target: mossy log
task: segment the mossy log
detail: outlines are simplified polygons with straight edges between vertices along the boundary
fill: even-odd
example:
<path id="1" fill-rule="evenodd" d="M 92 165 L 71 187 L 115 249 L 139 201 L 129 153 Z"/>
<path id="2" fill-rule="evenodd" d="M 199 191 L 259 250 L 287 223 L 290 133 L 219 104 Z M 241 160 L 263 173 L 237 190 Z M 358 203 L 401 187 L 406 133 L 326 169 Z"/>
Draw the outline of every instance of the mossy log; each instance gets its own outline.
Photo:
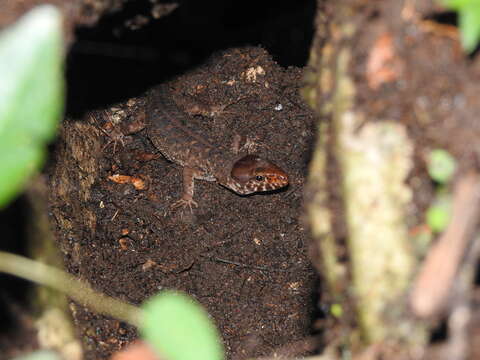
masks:
<path id="1" fill-rule="evenodd" d="M 410 315 L 406 300 L 410 284 L 418 265 L 417 253 L 408 234 L 407 209 L 412 197 L 411 189 L 405 184 L 413 164 L 413 145 L 404 126 L 388 117 L 369 119 L 369 112 L 358 100 L 358 94 L 365 85 L 353 73 L 355 47 L 363 41 L 359 39 L 366 34 L 359 26 L 364 21 L 358 11 L 359 1 L 321 1 L 318 8 L 316 35 L 312 49 L 303 95 L 319 115 L 317 141 L 310 169 L 309 186 L 306 193 L 308 219 L 312 231 L 317 264 L 325 284 L 321 299 L 329 304 L 331 317 L 337 320 L 336 329 L 327 329 L 327 345 L 347 349 L 355 354 L 374 348 L 384 354 L 392 351 L 406 353 L 424 346 L 426 339 L 425 327 Z"/>

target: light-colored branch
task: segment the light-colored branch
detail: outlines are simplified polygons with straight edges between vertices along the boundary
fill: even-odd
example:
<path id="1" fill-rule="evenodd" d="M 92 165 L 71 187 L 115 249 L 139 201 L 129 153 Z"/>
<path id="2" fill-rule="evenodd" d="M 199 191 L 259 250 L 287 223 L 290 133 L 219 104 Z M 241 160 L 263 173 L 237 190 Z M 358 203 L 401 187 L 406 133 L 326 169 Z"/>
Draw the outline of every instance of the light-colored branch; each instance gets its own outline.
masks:
<path id="1" fill-rule="evenodd" d="M 140 308 L 97 292 L 87 283 L 79 280 L 61 270 L 27 258 L 9 253 L 0 251 L 0 272 L 7 273 L 36 283 L 41 285 L 48 286 L 62 292 L 83 306 L 87 307 L 92 311 L 119 319 L 137 327 L 140 325 L 142 312 Z"/>

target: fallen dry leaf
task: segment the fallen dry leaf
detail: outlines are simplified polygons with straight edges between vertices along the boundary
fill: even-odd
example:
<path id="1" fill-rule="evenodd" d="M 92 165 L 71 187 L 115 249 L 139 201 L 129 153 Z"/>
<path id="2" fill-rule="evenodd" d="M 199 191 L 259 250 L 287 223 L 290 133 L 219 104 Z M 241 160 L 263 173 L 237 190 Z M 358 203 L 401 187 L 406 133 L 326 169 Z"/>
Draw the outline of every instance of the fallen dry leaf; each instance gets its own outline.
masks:
<path id="1" fill-rule="evenodd" d="M 144 190 L 146 189 L 146 185 L 145 181 L 138 177 L 129 176 L 125 175 L 116 174 L 108 177 L 108 179 L 116 183 L 123 184 L 131 183 L 137 190 Z"/>

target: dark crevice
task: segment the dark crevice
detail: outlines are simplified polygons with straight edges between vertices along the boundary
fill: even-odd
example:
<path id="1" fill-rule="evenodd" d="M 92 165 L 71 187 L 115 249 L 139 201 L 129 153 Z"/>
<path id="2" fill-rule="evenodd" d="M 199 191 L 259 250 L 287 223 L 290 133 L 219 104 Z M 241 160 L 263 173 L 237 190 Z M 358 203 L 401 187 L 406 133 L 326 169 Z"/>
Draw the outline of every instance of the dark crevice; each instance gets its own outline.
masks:
<path id="1" fill-rule="evenodd" d="M 31 284 L 23 280 L 13 276 L 5 274 L 0 274 L 0 306 L 2 310 L 0 313 L 0 350 L 8 347 L 13 348 L 18 345 L 20 348 L 22 344 L 14 344 L 14 342 L 26 341 L 20 337 L 19 333 L 23 334 L 25 330 L 21 321 L 21 314 L 30 306 L 29 301 Z M 12 253 L 28 256 L 27 241 L 26 242 L 27 230 L 27 219 L 31 216 L 28 203 L 23 197 L 21 197 L 12 203 L 7 209 L 0 211 L 0 226 L 2 230 L 2 240 L 0 243 L 0 250 Z"/>
<path id="2" fill-rule="evenodd" d="M 435 13 L 424 18 L 428 20 L 434 21 L 440 24 L 457 26 L 457 15 L 456 13 L 451 11 L 446 11 L 448 12 Z"/>
<path id="3" fill-rule="evenodd" d="M 67 64 L 68 94 L 68 114 L 77 115 L 89 109 L 105 106 L 140 94 L 151 86 L 202 64 L 211 54 L 228 48 L 251 45 L 264 47 L 282 67 L 295 66 L 301 67 L 306 64 L 310 45 L 313 35 L 313 17 L 315 13 L 315 0 L 285 1 L 250 1 L 228 2 L 217 0 L 210 1 L 182 1 L 177 8 L 168 15 L 159 19 L 153 19 L 151 13 L 152 5 L 150 1 L 137 1 L 127 3 L 122 11 L 103 17 L 95 27 L 77 29 L 76 40 L 69 54 Z M 125 24 L 130 24 L 136 20 L 140 25 L 138 30 L 133 30 Z"/>

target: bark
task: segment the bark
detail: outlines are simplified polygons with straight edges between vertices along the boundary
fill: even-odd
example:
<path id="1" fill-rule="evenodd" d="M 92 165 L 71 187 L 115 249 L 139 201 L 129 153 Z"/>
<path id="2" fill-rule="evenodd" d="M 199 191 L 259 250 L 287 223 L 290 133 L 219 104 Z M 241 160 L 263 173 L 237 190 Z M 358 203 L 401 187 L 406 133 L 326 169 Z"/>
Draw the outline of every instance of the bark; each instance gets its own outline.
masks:
<path id="1" fill-rule="evenodd" d="M 317 263 L 326 285 L 322 297 L 330 305 L 331 315 L 337 322 L 331 337 L 327 337 L 327 346 L 347 348 L 357 355 L 368 349 L 377 353 L 389 353 L 393 350 L 408 354 L 424 345 L 426 340 L 425 327 L 408 314 L 406 295 L 418 261 L 416 250 L 409 240 L 406 210 L 412 198 L 412 190 L 405 184 L 412 166 L 413 146 L 405 127 L 385 116 L 374 122 L 369 120 L 369 112 L 358 99 L 364 85 L 352 71 L 357 65 L 354 56 L 363 37 L 370 36 L 367 26 L 368 9 L 362 9 L 358 1 L 319 1 L 316 36 L 310 59 L 311 71 L 306 74 L 307 85 L 304 89 L 304 96 L 318 113 L 318 140 L 310 169 L 309 188 L 306 196 L 308 216 L 313 235 Z"/>

